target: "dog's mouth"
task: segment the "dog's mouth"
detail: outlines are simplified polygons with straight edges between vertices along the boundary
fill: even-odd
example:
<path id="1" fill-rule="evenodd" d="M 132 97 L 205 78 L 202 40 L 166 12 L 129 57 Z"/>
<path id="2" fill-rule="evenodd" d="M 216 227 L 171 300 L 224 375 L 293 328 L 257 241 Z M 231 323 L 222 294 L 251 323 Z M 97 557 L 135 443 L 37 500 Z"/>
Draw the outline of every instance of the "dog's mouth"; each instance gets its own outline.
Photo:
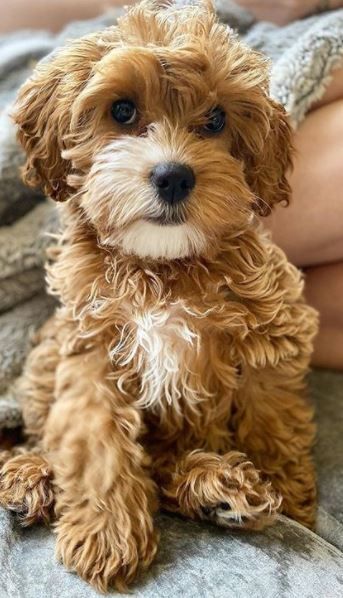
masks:
<path id="1" fill-rule="evenodd" d="M 162 216 L 160 217 L 156 217 L 148 218 L 147 221 L 153 223 L 163 226 L 172 225 L 179 225 L 185 223 L 186 219 L 182 217 L 178 216 L 168 217 Z"/>
<path id="2" fill-rule="evenodd" d="M 163 211 L 163 213 L 157 216 L 152 216 L 146 219 L 149 222 L 157 224 L 162 226 L 169 225 L 177 225 L 184 224 L 187 219 L 185 211 L 181 206 L 174 206 L 176 207 L 171 207 Z"/>

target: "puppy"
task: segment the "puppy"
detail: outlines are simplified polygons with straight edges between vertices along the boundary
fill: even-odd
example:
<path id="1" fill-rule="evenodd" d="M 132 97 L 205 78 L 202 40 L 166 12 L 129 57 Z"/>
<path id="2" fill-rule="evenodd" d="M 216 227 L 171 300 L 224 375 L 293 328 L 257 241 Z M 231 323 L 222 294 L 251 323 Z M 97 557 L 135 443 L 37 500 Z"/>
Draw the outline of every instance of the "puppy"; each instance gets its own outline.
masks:
<path id="1" fill-rule="evenodd" d="M 315 520 L 315 477 L 310 453 L 314 435 L 311 408 L 304 398 L 304 383 L 317 325 L 316 313 L 304 302 L 302 277 L 260 227 L 258 215 L 266 215 L 277 202 L 288 202 L 290 191 L 286 175 L 291 166 L 291 131 L 283 109 L 268 96 L 268 64 L 263 57 L 241 44 L 226 26 L 219 24 L 208 1 L 184 8 L 146 0 L 129 11 L 116 26 L 71 43 L 48 62 L 41 63 L 19 94 L 15 115 L 20 140 L 28 155 L 23 178 L 30 186 L 39 186 L 61 205 L 63 231 L 48 270 L 49 291 L 61 300 L 55 315 L 40 332 L 38 344 L 28 358 L 21 386 L 27 445 L 3 464 L 0 503 L 19 513 L 25 525 L 54 514 L 58 556 L 66 566 L 104 592 L 112 583 L 121 589 L 153 560 L 158 542 L 152 519 L 157 506 L 187 517 L 208 520 L 225 527 L 258 530 L 271 523 L 279 510 L 309 527 Z"/>

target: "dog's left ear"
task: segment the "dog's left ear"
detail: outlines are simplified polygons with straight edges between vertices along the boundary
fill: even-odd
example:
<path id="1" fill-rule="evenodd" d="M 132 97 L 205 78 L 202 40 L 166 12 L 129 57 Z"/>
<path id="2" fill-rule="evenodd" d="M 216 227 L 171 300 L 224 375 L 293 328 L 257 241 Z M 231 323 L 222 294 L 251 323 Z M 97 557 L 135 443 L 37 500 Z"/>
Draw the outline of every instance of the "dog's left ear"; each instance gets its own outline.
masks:
<path id="1" fill-rule="evenodd" d="M 292 171 L 293 159 L 292 129 L 284 108 L 268 97 L 268 110 L 267 125 L 262 143 L 257 151 L 253 153 L 249 152 L 245 160 L 246 166 L 246 178 L 249 185 L 256 197 L 255 211 L 262 216 L 267 216 L 275 204 L 280 203 L 288 205 L 290 199 L 291 191 L 287 176 Z"/>

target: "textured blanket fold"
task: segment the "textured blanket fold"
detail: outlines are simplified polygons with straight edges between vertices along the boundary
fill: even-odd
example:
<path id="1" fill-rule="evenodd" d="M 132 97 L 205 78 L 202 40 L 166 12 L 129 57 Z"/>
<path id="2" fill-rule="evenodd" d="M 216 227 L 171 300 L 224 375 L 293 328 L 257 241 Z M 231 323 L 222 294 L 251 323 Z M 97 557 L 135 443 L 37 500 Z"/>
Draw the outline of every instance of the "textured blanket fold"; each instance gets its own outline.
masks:
<path id="1" fill-rule="evenodd" d="M 19 168 L 23 161 L 23 155 L 15 140 L 15 130 L 9 115 L 14 98 L 19 86 L 30 74 L 35 63 L 52 52 L 70 38 L 77 37 L 113 24 L 121 10 L 117 10 L 90 21 L 72 23 L 57 36 L 44 31 L 18 32 L 0 37 L 0 429 L 19 426 L 21 419 L 20 407 L 15 394 L 15 380 L 20 373 L 34 330 L 44 322 L 53 309 L 54 301 L 44 293 L 44 271 L 45 251 L 53 239 L 45 231 L 52 233 L 58 229 L 57 212 L 52 204 L 44 198 L 40 192 L 27 189 L 20 181 Z M 229 1 L 222 0 L 217 3 L 220 15 L 228 24 L 238 29 L 246 43 L 270 56 L 272 65 L 271 94 L 286 106 L 295 126 L 299 125 L 312 104 L 322 96 L 330 79 L 332 70 L 343 61 L 343 10 L 322 14 L 281 28 L 268 23 L 254 23 L 251 15 Z M 327 500 L 320 516 L 322 535 L 339 546 L 338 534 L 342 532 L 341 523 L 343 519 L 342 510 L 325 510 L 328 504 Z M 6 518 L 6 524 L 0 524 L 0 564 L 7 567 L 6 552 L 11 553 L 11 544 L 14 540 Z M 10 573 L 5 579 L 0 572 L 0 597 L 21 595 L 18 584 Z M 89 596 L 94 594 L 72 589 L 74 593 L 52 593 L 48 595 Z M 33 597 L 47 596 L 45 584 Z M 329 377 L 328 388 L 337 394 L 339 386 L 333 386 Z M 5 584 L 5 593 L 1 593 L 1 582 Z M 341 468 L 338 479 L 342 481 Z M 34 542 L 34 536 L 30 536 L 30 542 Z M 337 588 L 333 586 L 332 597 Z M 206 595 L 220 596 L 215 593 Z"/>

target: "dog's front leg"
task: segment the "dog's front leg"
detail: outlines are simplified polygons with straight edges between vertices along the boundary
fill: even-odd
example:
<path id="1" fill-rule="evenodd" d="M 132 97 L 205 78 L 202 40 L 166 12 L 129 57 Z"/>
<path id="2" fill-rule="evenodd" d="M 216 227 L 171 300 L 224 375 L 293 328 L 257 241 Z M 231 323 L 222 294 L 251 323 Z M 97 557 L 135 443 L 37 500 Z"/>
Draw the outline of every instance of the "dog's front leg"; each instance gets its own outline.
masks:
<path id="1" fill-rule="evenodd" d="M 155 506 L 155 488 L 146 471 L 147 458 L 137 440 L 141 430 L 140 414 L 121 395 L 114 382 L 109 376 L 110 368 L 105 351 L 95 350 L 85 354 L 66 357 L 59 366 L 57 372 L 56 401 L 51 410 L 47 423 L 44 444 L 54 475 L 56 487 L 56 512 L 57 554 L 67 568 L 74 571 L 102 591 L 113 584 L 122 589 L 134 577 L 139 567 L 148 566 L 154 557 L 157 545 L 152 516 Z"/>

